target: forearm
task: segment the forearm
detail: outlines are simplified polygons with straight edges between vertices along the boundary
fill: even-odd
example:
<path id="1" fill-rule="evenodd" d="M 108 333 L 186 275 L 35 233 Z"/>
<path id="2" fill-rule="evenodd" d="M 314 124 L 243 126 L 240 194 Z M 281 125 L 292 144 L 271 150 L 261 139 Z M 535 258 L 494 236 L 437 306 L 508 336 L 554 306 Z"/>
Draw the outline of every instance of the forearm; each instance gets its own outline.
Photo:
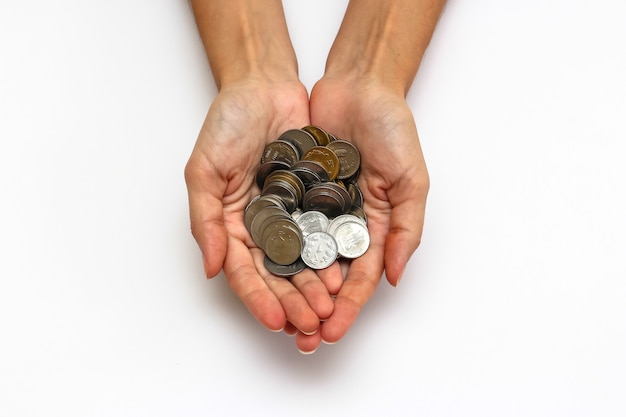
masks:
<path id="1" fill-rule="evenodd" d="M 289 37 L 281 0 L 191 0 L 196 21 L 218 89 L 224 84 L 246 79 L 254 78 L 266 81 L 281 81 L 297 79 L 297 60 Z"/>
<path id="2" fill-rule="evenodd" d="M 429 43 L 446 0 L 397 0 L 391 1 L 369 0 L 351 0 L 349 4 L 339 32 L 329 54 L 325 76 L 330 77 L 371 77 L 406 95 L 418 69 L 423 55 Z"/>

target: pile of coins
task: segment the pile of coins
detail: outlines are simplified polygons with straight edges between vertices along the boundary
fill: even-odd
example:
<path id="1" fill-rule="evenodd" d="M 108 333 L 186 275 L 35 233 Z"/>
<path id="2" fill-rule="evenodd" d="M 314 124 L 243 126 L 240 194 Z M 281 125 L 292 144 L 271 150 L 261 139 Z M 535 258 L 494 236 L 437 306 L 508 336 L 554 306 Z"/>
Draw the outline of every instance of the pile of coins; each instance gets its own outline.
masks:
<path id="1" fill-rule="evenodd" d="M 352 143 L 338 139 L 318 126 L 306 126 L 301 129 L 292 129 L 285 132 L 276 140 L 266 145 L 256 176 L 256 182 L 262 193 L 254 198 L 245 209 L 244 223 L 253 240 L 266 254 L 264 263 L 269 272 L 278 276 L 288 277 L 304 270 L 307 266 L 314 269 L 323 269 L 329 266 L 339 257 L 351 259 L 364 255 L 369 246 L 369 235 L 366 216 L 363 210 L 363 196 L 357 184 L 360 166 L 360 154 Z"/>

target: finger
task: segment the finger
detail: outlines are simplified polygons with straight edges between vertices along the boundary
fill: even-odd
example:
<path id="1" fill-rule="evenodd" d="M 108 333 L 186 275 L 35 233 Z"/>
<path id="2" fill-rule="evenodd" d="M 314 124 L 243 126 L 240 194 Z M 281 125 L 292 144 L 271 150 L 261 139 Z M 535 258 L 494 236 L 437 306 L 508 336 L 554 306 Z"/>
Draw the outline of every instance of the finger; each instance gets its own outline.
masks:
<path id="1" fill-rule="evenodd" d="M 295 342 L 298 349 L 302 354 L 306 355 L 314 353 L 318 348 L 322 340 L 320 332 L 319 331 L 311 335 L 306 335 L 299 331 L 296 335 Z"/>
<path id="2" fill-rule="evenodd" d="M 287 322 L 284 329 L 285 334 L 289 336 L 294 336 L 298 333 L 298 329 L 294 326 L 291 323 Z"/>
<path id="3" fill-rule="evenodd" d="M 342 273 L 341 263 L 335 262 L 328 267 L 320 270 L 316 270 L 317 275 L 321 281 L 325 286 L 328 294 L 332 295 L 336 295 L 339 291 L 343 283 L 345 274 Z"/>
<path id="4" fill-rule="evenodd" d="M 334 304 L 326 287 L 315 272 L 307 267 L 304 271 L 293 276 L 290 280 L 294 287 L 299 290 L 306 300 L 308 304 L 316 314 L 319 320 L 324 320 L 330 316 L 334 308 Z"/>
<path id="5" fill-rule="evenodd" d="M 204 269 L 207 277 L 211 278 L 218 274 L 222 268 L 227 250 L 227 231 L 224 224 L 223 207 L 221 200 L 225 189 L 225 182 L 212 170 L 208 168 L 209 164 L 200 158 L 192 155 L 185 168 L 185 178 L 188 191 L 191 231 L 202 253 Z"/>
<path id="6" fill-rule="evenodd" d="M 233 237 L 228 237 L 228 252 L 224 264 L 224 271 L 230 286 L 235 294 L 239 297 L 250 312 L 259 322 L 271 331 L 280 331 L 286 326 L 286 316 L 280 301 L 259 274 L 253 258 L 253 251 L 261 252 L 257 249 L 250 249 L 241 241 Z"/>
<path id="7" fill-rule="evenodd" d="M 253 258 L 256 268 L 266 285 L 279 301 L 286 316 L 286 320 L 293 324 L 297 329 L 306 334 L 311 334 L 317 331 L 319 324 L 319 318 L 307 301 L 302 293 L 288 280 L 284 278 L 275 276 L 268 272 L 264 266 L 264 255 L 261 250 L 256 250 Z"/>
<path id="8" fill-rule="evenodd" d="M 372 296 L 380 281 L 383 270 L 383 264 L 385 233 L 385 226 L 371 221 L 370 233 L 371 241 L 368 251 L 361 257 L 353 260 L 349 268 L 345 281 L 335 299 L 335 307 L 333 313 L 323 324 L 321 331 L 322 339 L 327 343 L 335 343 L 344 336 L 356 319 L 362 308 Z"/>
<path id="9" fill-rule="evenodd" d="M 421 176 L 411 184 L 398 186 L 389 191 L 390 202 L 392 206 L 389 232 L 386 239 L 384 263 L 387 280 L 392 286 L 397 286 L 402 276 L 407 263 L 412 255 L 419 246 L 423 230 L 426 200 L 428 189 L 428 177 Z M 405 197 L 406 190 L 411 190 L 410 195 Z M 396 205 L 394 200 L 404 200 Z M 401 194 L 400 199 L 396 194 Z"/>

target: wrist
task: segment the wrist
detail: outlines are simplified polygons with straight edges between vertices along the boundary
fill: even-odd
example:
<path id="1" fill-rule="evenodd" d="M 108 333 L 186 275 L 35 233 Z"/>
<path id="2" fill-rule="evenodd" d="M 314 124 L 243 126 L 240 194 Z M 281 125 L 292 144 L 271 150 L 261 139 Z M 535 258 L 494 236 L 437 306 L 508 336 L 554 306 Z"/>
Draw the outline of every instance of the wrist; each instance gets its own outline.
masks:
<path id="1" fill-rule="evenodd" d="M 295 56 L 292 61 L 287 57 L 279 57 L 271 58 L 263 54 L 258 55 L 248 52 L 247 56 L 239 56 L 231 60 L 218 62 L 210 62 L 213 75 L 218 88 L 221 89 L 225 86 L 250 81 L 268 84 L 291 83 L 299 83 L 298 71 Z"/>
<path id="2" fill-rule="evenodd" d="M 250 79 L 269 82 L 290 81 L 298 80 L 297 60 L 288 33 L 281 0 L 269 0 L 262 2 L 255 0 L 215 0 L 209 1 L 191 0 L 197 24 L 209 61 L 214 78 L 219 89 L 223 85 Z"/>
<path id="3" fill-rule="evenodd" d="M 368 19 L 367 24 L 370 30 L 355 30 L 350 22 L 344 21 L 336 40 L 329 53 L 323 78 L 332 79 L 340 79 L 352 84 L 368 84 L 372 83 L 385 86 L 395 91 L 404 93 L 412 81 L 414 74 L 407 70 L 403 64 L 393 52 L 394 48 L 389 41 L 393 36 L 393 29 L 390 16 L 379 14 Z"/>
<path id="4" fill-rule="evenodd" d="M 336 39 L 330 51 L 326 67 L 325 77 L 369 80 L 406 95 L 418 69 L 445 1 L 441 0 L 397 0 L 386 2 L 375 0 L 351 0 Z"/>

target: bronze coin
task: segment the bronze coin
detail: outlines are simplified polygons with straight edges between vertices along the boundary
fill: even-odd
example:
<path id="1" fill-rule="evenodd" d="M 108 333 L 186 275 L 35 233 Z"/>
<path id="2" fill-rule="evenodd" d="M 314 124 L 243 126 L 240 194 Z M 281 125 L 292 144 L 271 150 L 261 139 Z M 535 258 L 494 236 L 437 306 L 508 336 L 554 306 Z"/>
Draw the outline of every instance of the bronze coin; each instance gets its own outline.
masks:
<path id="1" fill-rule="evenodd" d="M 280 161 L 289 164 L 290 166 L 300 159 L 300 155 L 297 148 L 287 141 L 277 140 L 266 144 L 261 160 L 261 164 L 271 161 Z"/>
<path id="2" fill-rule="evenodd" d="M 306 268 L 306 264 L 304 262 L 300 257 L 293 263 L 289 265 L 279 265 L 272 261 L 269 257 L 265 256 L 264 261 L 264 265 L 267 270 L 273 275 L 281 277 L 288 278 L 301 272 Z"/>
<path id="3" fill-rule="evenodd" d="M 345 179 L 352 177 L 359 169 L 361 161 L 360 154 L 357 148 L 350 142 L 342 140 L 337 140 L 328 144 L 327 147 L 335 153 L 339 160 L 339 172 L 336 178 Z"/>
<path id="4" fill-rule="evenodd" d="M 277 207 L 265 207 L 257 213 L 257 214 L 252 220 L 250 229 L 252 229 L 250 233 L 253 240 L 257 245 L 259 247 L 263 249 L 262 235 L 264 230 L 268 223 L 268 218 L 270 221 L 275 220 L 282 218 L 290 218 L 288 213 L 281 209 Z"/>
<path id="5" fill-rule="evenodd" d="M 286 141 L 298 148 L 301 156 L 312 147 L 317 146 L 317 142 L 315 138 L 308 132 L 302 129 L 291 129 L 281 134 L 278 139 Z"/>
<path id="6" fill-rule="evenodd" d="M 339 160 L 337 156 L 332 150 L 325 146 L 318 146 L 310 149 L 303 155 L 302 160 L 309 160 L 319 162 L 324 168 L 328 174 L 329 178 L 331 181 L 335 179 L 339 173 Z"/>
<path id="7" fill-rule="evenodd" d="M 327 132 L 323 129 L 317 126 L 309 125 L 301 129 L 309 133 L 314 137 L 316 141 L 319 146 L 325 146 L 330 142 L 330 138 Z"/>
<path id="8" fill-rule="evenodd" d="M 303 183 L 299 177 L 294 173 L 288 170 L 278 170 L 271 173 L 267 178 L 264 186 L 270 182 L 280 180 L 285 181 L 289 183 L 293 186 L 297 193 L 298 202 L 300 202 L 305 192 L 305 187 Z"/>
<path id="9" fill-rule="evenodd" d="M 295 262 L 300 257 L 303 241 L 302 234 L 296 223 L 290 218 L 286 219 L 275 219 L 265 226 L 262 236 L 263 248 L 268 258 L 277 264 L 282 265 L 289 265 Z"/>
<path id="10" fill-rule="evenodd" d="M 349 214 L 351 214 L 360 218 L 367 224 L 367 216 L 363 208 L 362 207 L 354 206 L 353 206 L 349 212 Z"/>
<path id="11" fill-rule="evenodd" d="M 255 179 L 260 190 L 264 186 L 265 181 L 269 174 L 277 170 L 287 170 L 291 167 L 288 163 L 280 161 L 267 161 L 269 162 L 262 163 L 257 171 Z"/>
<path id="12" fill-rule="evenodd" d="M 357 184 L 348 183 L 347 188 L 349 194 L 351 198 L 352 206 L 363 207 L 364 200 L 362 192 Z"/>

